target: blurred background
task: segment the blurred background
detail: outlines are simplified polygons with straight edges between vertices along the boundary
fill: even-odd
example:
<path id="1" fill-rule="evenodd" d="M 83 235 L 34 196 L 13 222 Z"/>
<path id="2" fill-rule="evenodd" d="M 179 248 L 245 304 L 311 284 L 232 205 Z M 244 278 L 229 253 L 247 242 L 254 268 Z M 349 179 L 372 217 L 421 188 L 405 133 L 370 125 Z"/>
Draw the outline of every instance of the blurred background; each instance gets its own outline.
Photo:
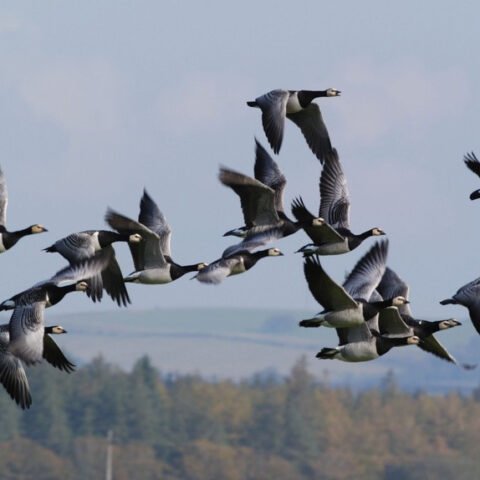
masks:
<path id="1" fill-rule="evenodd" d="M 476 34 L 480 7 L 474 2 L 353 2 L 238 2 L 70 2 L 3 2 L 0 11 L 0 121 L 1 163 L 9 189 L 8 227 L 12 230 L 40 222 L 50 232 L 22 240 L 15 249 L 1 256 L 4 299 L 48 277 L 65 264 L 61 257 L 40 251 L 58 239 L 78 230 L 103 228 L 107 205 L 135 218 L 143 188 L 147 188 L 173 226 L 172 253 L 178 263 L 211 262 L 233 241 L 220 235 L 243 223 L 238 198 L 216 180 L 220 164 L 253 175 L 255 136 L 267 147 L 258 110 L 250 109 L 244 103 L 274 88 L 342 90 L 340 98 L 318 100 L 334 146 L 338 149 L 351 192 L 351 229 L 357 233 L 378 225 L 387 232 L 390 243 L 389 264 L 410 286 L 414 316 L 429 319 L 455 317 L 464 324 L 441 336 L 441 340 L 461 362 L 479 363 L 478 337 L 463 308 L 437 303 L 480 274 L 476 248 L 480 204 L 467 199 L 471 191 L 480 187 L 480 180 L 463 166 L 462 155 L 477 148 L 480 68 Z M 96 305 L 82 295 L 71 295 L 47 314 L 47 323 L 62 323 L 70 333 L 58 341 L 81 371 L 68 376 L 42 368 L 28 370 L 35 405 L 22 414 L 5 394 L 0 395 L 3 433 L 0 455 L 2 478 L 50 478 L 100 478 L 105 473 L 106 434 L 113 429 L 117 463 L 113 478 L 343 478 L 355 471 L 355 478 L 427 478 L 435 473 L 478 476 L 478 462 L 467 446 L 476 443 L 474 424 L 478 371 L 463 371 L 414 349 L 398 349 L 379 361 L 358 365 L 316 361 L 314 355 L 321 347 L 336 345 L 335 331 L 301 331 L 296 323 L 320 310 L 307 288 L 300 257 L 292 253 L 309 240 L 302 231 L 277 243 L 286 256 L 262 261 L 252 271 L 212 288 L 184 278 L 167 286 L 128 286 L 133 305 L 120 311 L 108 298 Z M 297 127 L 288 121 L 278 162 L 287 179 L 285 204 L 300 194 L 313 212 L 318 208 L 320 166 Z M 324 259 L 326 270 L 339 282 L 374 241 L 370 240 L 352 254 Z M 134 269 L 126 245 L 115 248 L 125 275 Z M 138 419 L 145 402 L 154 405 L 147 418 L 165 416 L 164 425 Z M 310 433 L 292 433 L 287 425 L 312 424 Z M 25 453 L 38 449 L 37 463 L 28 471 Z M 221 457 L 228 465 L 213 471 L 201 470 Z M 173 406 L 188 404 L 200 411 L 197 417 Z M 40 460 L 58 464 L 58 470 L 38 469 Z M 260 446 L 251 439 L 259 434 L 252 424 L 265 435 Z M 145 401 L 136 382 L 148 385 Z M 117 380 L 123 400 L 113 400 Z M 187 383 L 181 400 L 175 392 Z M 227 424 L 241 410 L 236 424 Z M 139 461 L 127 468 L 129 457 Z M 242 408 L 233 401 L 242 397 Z"/>

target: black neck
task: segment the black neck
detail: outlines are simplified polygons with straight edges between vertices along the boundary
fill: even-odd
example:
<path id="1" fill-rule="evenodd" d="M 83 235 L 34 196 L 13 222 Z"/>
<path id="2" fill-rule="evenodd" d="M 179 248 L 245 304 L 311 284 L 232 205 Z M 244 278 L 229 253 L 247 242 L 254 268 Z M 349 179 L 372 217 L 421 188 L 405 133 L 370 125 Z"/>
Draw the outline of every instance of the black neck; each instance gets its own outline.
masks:
<path id="1" fill-rule="evenodd" d="M 28 235 L 33 234 L 32 230 L 32 226 L 31 226 L 24 229 L 13 232 L 10 232 L 10 234 L 15 235 L 21 238 L 22 237 Z"/>
<path id="2" fill-rule="evenodd" d="M 251 256 L 257 259 L 263 258 L 268 256 L 268 254 L 269 250 L 267 249 L 259 251 L 258 251 L 251 254 Z"/>
<path id="3" fill-rule="evenodd" d="M 54 305 L 61 301 L 67 293 L 72 292 L 76 290 L 76 283 L 70 285 L 61 287 L 55 285 L 51 285 L 48 289 L 48 293 L 50 305 Z"/>
<path id="4" fill-rule="evenodd" d="M 370 229 L 358 235 L 356 236 L 361 239 L 364 240 L 372 236 L 373 236 L 373 231 L 374 230 Z"/>
<path id="5" fill-rule="evenodd" d="M 327 95 L 327 90 L 315 91 L 306 90 L 302 90 L 297 93 L 297 97 L 301 106 L 304 108 L 310 104 L 315 98 L 322 97 L 326 97 Z"/>
<path id="6" fill-rule="evenodd" d="M 130 236 L 130 234 L 121 234 L 116 232 L 108 231 L 100 231 L 98 236 L 98 240 L 100 245 L 102 248 L 112 244 L 112 243 L 122 241 L 128 241 Z"/>
<path id="7" fill-rule="evenodd" d="M 356 235 L 351 232 L 347 229 L 342 229 L 341 234 L 348 237 L 348 243 L 350 250 L 352 250 L 359 246 L 363 241 L 373 235 L 372 230 L 368 230 L 360 234 Z M 340 229 L 336 230 L 340 233 Z"/>
<path id="8" fill-rule="evenodd" d="M 376 344 L 378 355 L 382 355 L 388 352 L 392 348 L 398 346 L 403 346 L 408 344 L 408 337 L 398 337 L 400 338 L 392 337 L 394 338 L 388 337 L 380 336 L 376 338 Z"/>
<path id="9" fill-rule="evenodd" d="M 172 276 L 176 276 L 174 277 L 177 278 L 189 272 L 194 272 L 199 271 L 199 264 L 185 265 L 180 265 L 172 263 L 171 268 Z"/>
<path id="10" fill-rule="evenodd" d="M 5 248 L 8 249 L 15 245 L 22 237 L 33 234 L 32 227 L 28 227 L 21 230 L 11 232 L 3 231 L 2 237 L 2 241 Z"/>
<path id="11" fill-rule="evenodd" d="M 392 305 L 392 299 L 380 301 L 373 302 L 369 302 L 363 301 L 363 316 L 366 321 L 370 319 L 377 314 L 383 309 L 388 307 Z"/>

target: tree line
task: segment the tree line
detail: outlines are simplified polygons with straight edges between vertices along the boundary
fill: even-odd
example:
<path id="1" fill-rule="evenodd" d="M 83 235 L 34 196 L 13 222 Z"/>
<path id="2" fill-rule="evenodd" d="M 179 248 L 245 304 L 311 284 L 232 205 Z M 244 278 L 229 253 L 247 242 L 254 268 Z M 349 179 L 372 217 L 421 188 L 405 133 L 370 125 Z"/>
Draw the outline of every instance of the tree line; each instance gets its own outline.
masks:
<path id="1" fill-rule="evenodd" d="M 148 357 L 140 358 L 129 373 L 105 362 L 100 356 L 71 375 L 66 375 L 47 367 L 36 367 L 30 378 L 35 403 L 29 411 L 19 410 L 3 392 L 0 397 L 0 478 L 5 479 L 67 479 L 104 478 L 108 430 L 114 431 L 113 479 L 211 480 L 261 480 L 346 479 L 411 480 L 480 478 L 480 459 L 476 450 L 480 440 L 480 389 L 466 396 L 454 392 L 444 396 L 434 396 L 420 392 L 409 394 L 398 389 L 393 374 L 387 375 L 377 388 L 357 393 L 345 388 L 334 388 L 313 378 L 303 358 L 295 364 L 287 378 L 267 373 L 257 374 L 242 382 L 207 380 L 198 375 L 163 374 L 153 367 Z"/>

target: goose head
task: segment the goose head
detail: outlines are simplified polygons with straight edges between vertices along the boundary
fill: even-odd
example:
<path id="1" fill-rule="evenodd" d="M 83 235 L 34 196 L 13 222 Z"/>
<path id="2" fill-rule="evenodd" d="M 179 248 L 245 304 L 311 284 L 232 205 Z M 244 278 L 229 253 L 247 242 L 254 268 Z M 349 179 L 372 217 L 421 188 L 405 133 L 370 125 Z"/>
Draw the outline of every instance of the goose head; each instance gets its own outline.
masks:
<path id="1" fill-rule="evenodd" d="M 407 342 L 408 345 L 418 345 L 420 342 L 421 341 L 419 337 L 417 336 L 410 336 L 412 337 L 408 337 Z"/>
<path id="2" fill-rule="evenodd" d="M 392 299 L 392 306 L 398 307 L 410 303 L 405 297 L 401 296 L 397 296 Z"/>
<path id="3" fill-rule="evenodd" d="M 30 228 L 32 234 L 36 234 L 45 232 L 49 231 L 46 228 L 39 224 L 34 224 L 36 225 L 32 225 Z"/>
<path id="4" fill-rule="evenodd" d="M 444 320 L 439 323 L 439 329 L 441 330 L 451 328 L 462 325 L 461 322 L 458 321 L 454 319 L 447 319 L 449 320 Z"/>
<path id="5" fill-rule="evenodd" d="M 270 256 L 283 256 L 283 253 L 277 248 L 270 248 L 269 250 L 268 248 L 267 255 Z"/>
<path id="6" fill-rule="evenodd" d="M 58 325 L 57 325 L 49 328 L 49 332 L 47 333 L 58 334 L 66 334 L 67 332 L 62 326 Z"/>
<path id="7" fill-rule="evenodd" d="M 324 219 L 320 217 L 317 217 L 312 220 L 311 224 L 313 227 L 317 227 L 325 225 L 325 223 L 326 223 Z"/>
<path id="8" fill-rule="evenodd" d="M 76 283 L 75 288 L 76 291 L 83 291 L 83 292 L 88 290 L 89 286 L 87 282 L 85 281 L 81 281 Z"/>
<path id="9" fill-rule="evenodd" d="M 377 227 L 371 229 L 371 235 L 374 236 L 379 236 L 386 235 L 386 233 L 381 229 Z"/>
<path id="10" fill-rule="evenodd" d="M 339 96 L 341 95 L 341 91 L 338 90 L 333 88 L 328 88 L 326 91 L 326 96 L 328 97 L 335 96 Z"/>
<path id="11" fill-rule="evenodd" d="M 140 243 L 143 239 L 143 238 L 140 234 L 136 233 L 132 234 L 128 237 L 128 243 L 133 244 Z"/>
<path id="12" fill-rule="evenodd" d="M 207 267 L 208 265 L 208 263 L 202 262 L 197 264 L 197 271 L 199 271 Z"/>

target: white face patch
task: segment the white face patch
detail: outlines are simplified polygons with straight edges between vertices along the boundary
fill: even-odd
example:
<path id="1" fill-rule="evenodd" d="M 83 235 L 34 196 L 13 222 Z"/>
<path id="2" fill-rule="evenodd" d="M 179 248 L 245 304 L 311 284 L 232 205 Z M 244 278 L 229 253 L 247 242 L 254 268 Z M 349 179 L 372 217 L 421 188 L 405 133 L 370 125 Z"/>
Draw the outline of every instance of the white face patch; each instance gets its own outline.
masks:
<path id="1" fill-rule="evenodd" d="M 334 96 L 339 96 L 341 92 L 339 90 L 331 88 L 327 89 L 327 97 Z"/>
<path id="2" fill-rule="evenodd" d="M 131 243 L 140 243 L 142 240 L 142 236 L 140 234 L 136 233 L 131 235 L 130 234 L 129 241 Z"/>
<path id="3" fill-rule="evenodd" d="M 403 305 L 407 303 L 410 303 L 402 296 L 398 296 L 394 298 L 392 303 L 393 303 L 394 306 L 399 306 Z"/>

